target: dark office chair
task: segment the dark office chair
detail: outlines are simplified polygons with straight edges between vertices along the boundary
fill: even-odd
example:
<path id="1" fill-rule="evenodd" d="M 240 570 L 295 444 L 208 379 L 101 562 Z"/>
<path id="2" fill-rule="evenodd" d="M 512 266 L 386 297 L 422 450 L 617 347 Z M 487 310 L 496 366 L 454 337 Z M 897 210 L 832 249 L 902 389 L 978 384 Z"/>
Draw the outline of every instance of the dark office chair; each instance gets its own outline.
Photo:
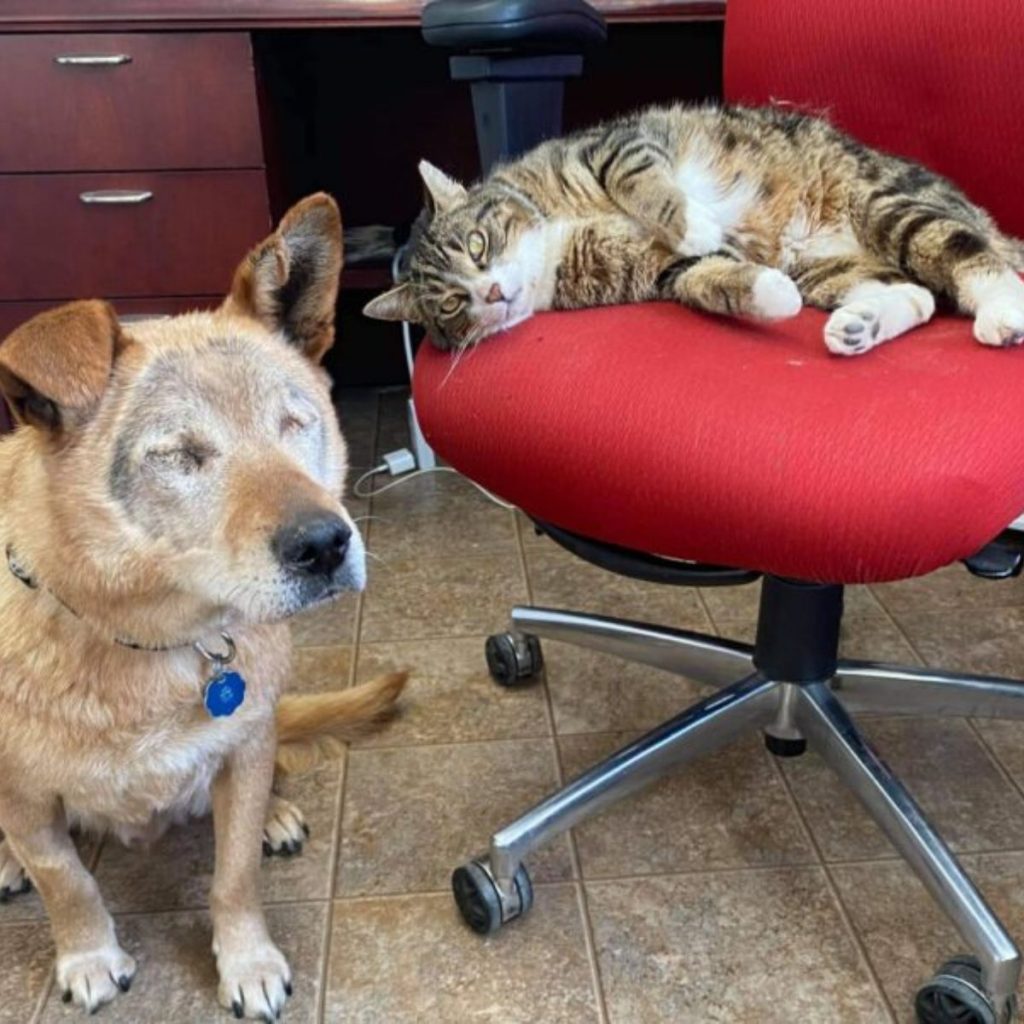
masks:
<path id="1" fill-rule="evenodd" d="M 527 911 L 533 898 L 523 860 L 541 844 L 658 777 L 757 728 L 777 756 L 798 756 L 810 744 L 854 792 L 956 925 L 972 955 L 952 958 L 917 995 L 917 1015 L 926 1024 L 1004 1024 L 1013 1017 L 1020 958 L 1010 937 L 913 800 L 861 735 L 850 712 L 1024 717 L 1024 683 L 838 659 L 844 585 L 918 576 L 958 560 L 983 577 L 1015 575 L 1022 567 L 1018 535 L 1006 530 L 1024 508 L 1024 351 L 994 351 L 975 344 L 967 320 L 944 317 L 862 358 L 830 357 L 821 339 L 824 314 L 809 310 L 782 325 L 754 327 L 662 304 L 537 316 L 483 346 L 452 373 L 450 357 L 424 345 L 417 360 L 413 391 L 426 437 L 437 452 L 469 477 L 518 506 L 551 538 L 582 558 L 628 576 L 678 585 L 736 585 L 764 576 L 756 641 L 751 646 L 658 626 L 536 607 L 513 609 L 514 632 L 488 641 L 492 672 L 507 684 L 538 670 L 541 638 L 583 645 L 718 687 L 718 691 L 606 760 L 492 836 L 489 855 L 455 870 L 453 886 L 462 915 L 477 932 L 491 932 Z M 1024 236 L 1024 136 L 1019 132 L 1024 72 L 1020 0 L 901 0 L 846 0 L 838 7 L 815 0 L 728 0 L 725 91 L 729 99 L 828 110 L 840 125 L 869 143 L 920 159 L 955 178 L 1010 231 Z M 557 17 L 559 3 L 441 1 L 425 9 L 427 41 L 472 50 L 495 47 L 507 16 L 521 27 L 500 59 L 516 65 L 518 45 L 537 50 L 527 30 L 532 16 Z M 509 134 L 496 143 L 493 110 L 479 103 L 483 160 L 537 141 Z M 515 121 L 515 95 L 508 94 L 507 117 Z"/>

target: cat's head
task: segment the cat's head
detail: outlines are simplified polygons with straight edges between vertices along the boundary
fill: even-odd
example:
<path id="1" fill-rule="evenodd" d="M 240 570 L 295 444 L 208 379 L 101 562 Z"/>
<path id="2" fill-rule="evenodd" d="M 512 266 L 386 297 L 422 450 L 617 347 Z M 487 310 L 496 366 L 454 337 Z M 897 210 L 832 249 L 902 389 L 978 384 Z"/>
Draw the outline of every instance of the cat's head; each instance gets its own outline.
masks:
<path id="1" fill-rule="evenodd" d="M 418 237 L 414 236 L 406 280 L 370 302 L 363 312 L 374 319 L 415 322 L 424 326 L 435 345 L 444 350 L 459 350 L 532 315 L 543 266 L 542 240 L 536 210 L 512 193 L 483 184 L 468 190 L 425 160 L 418 166 L 425 186 L 427 217 Z"/>

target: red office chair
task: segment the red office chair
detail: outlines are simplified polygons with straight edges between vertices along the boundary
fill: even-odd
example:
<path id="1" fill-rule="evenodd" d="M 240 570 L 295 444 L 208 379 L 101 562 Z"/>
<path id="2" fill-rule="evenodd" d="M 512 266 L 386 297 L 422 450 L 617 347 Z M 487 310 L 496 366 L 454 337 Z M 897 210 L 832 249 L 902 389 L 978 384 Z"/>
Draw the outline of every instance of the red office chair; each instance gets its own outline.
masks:
<path id="1" fill-rule="evenodd" d="M 596 767 L 492 837 L 489 856 L 459 868 L 452 879 L 461 911 L 473 928 L 485 933 L 526 912 L 532 898 L 522 859 L 548 839 L 672 769 L 758 728 L 779 756 L 799 755 L 809 743 L 853 790 L 957 926 L 973 956 L 952 959 L 917 995 L 921 1022 L 1001 1024 L 1011 1018 L 1020 961 L 1015 945 L 914 801 L 853 725 L 849 711 L 1024 717 L 1024 685 L 1016 682 L 837 659 L 844 584 L 909 578 L 961 559 L 982 576 L 1018 573 L 1022 558 L 1008 526 L 1024 509 L 1024 351 L 987 349 L 973 342 L 968 320 L 944 317 L 859 359 L 834 359 L 821 341 L 824 314 L 810 310 L 781 325 L 755 327 L 662 304 L 539 316 L 484 345 L 452 373 L 450 357 L 424 345 L 417 360 L 413 395 L 428 442 L 460 471 L 521 508 L 561 545 L 613 571 L 670 584 L 736 584 L 764 575 L 756 642 L 751 646 L 645 624 L 533 607 L 512 611 L 517 631 L 489 641 L 491 668 L 507 681 L 536 670 L 540 637 L 578 644 L 665 669 L 722 688 Z M 726 95 L 730 101 L 789 103 L 829 113 L 840 126 L 870 143 L 923 161 L 956 180 L 1010 231 L 1024 237 L 1024 6 L 1017 0 L 846 0 L 729 0 L 726 30 Z M 491 18 L 502 3 L 477 0 L 471 7 Z"/>

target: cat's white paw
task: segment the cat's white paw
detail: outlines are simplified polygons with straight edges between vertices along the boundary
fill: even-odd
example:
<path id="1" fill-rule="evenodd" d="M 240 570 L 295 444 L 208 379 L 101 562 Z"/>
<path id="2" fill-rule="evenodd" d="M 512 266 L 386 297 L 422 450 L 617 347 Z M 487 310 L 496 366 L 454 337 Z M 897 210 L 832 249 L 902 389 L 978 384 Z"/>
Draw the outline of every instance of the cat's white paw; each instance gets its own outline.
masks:
<path id="1" fill-rule="evenodd" d="M 688 257 L 707 255 L 721 248 L 724 238 L 723 229 L 711 213 L 693 201 L 688 201 L 686 207 L 686 231 L 682 242 L 678 249 L 679 254 Z"/>
<path id="2" fill-rule="evenodd" d="M 880 344 L 930 320 L 935 310 L 935 299 L 928 290 L 916 284 L 906 283 L 886 285 L 876 282 L 866 282 L 847 293 L 847 302 L 831 314 L 824 329 L 824 338 L 827 348 L 835 354 L 848 356 L 861 354 Z"/>
<path id="3" fill-rule="evenodd" d="M 108 944 L 89 951 L 70 953 L 58 956 L 56 963 L 56 978 L 64 1002 L 72 1002 L 93 1014 L 99 1007 L 111 1001 L 121 992 L 128 992 L 136 971 L 136 962 L 118 946 L 115 940 Z"/>
<path id="4" fill-rule="evenodd" d="M 784 273 L 774 268 L 767 268 L 759 272 L 754 282 L 752 292 L 752 314 L 759 318 L 770 320 L 789 318 L 800 312 L 803 303 L 797 285 Z"/>
<path id="5" fill-rule="evenodd" d="M 263 834 L 263 852 L 268 856 L 276 855 L 291 856 L 301 852 L 304 841 L 310 833 L 301 810 L 294 804 L 274 794 L 272 795 L 265 822 Z"/>
<path id="6" fill-rule="evenodd" d="M 29 892 L 32 888 L 31 883 L 21 864 L 17 859 L 6 841 L 0 841 L 0 904 L 5 903 L 16 896 Z"/>
<path id="7" fill-rule="evenodd" d="M 975 317 L 973 328 L 974 337 L 982 344 L 998 347 L 1016 346 L 1024 342 L 1024 303 L 1008 298 L 1000 298 L 981 305 Z"/>
<path id="8" fill-rule="evenodd" d="M 833 312 L 827 321 L 824 331 L 824 338 L 827 348 L 833 353 L 839 355 L 856 355 L 864 353 L 881 341 L 880 335 L 881 327 L 878 303 L 871 301 L 862 301 L 841 307 Z"/>

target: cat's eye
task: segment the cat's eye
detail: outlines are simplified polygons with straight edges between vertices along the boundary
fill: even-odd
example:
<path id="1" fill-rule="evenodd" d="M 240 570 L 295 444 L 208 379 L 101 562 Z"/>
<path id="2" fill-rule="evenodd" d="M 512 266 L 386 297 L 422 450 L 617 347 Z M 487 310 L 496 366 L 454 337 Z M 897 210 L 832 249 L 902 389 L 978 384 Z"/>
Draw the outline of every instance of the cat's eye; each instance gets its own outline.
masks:
<path id="1" fill-rule="evenodd" d="M 483 259 L 486 253 L 487 245 L 486 236 L 478 230 L 474 230 L 468 235 L 466 243 L 468 253 L 473 260 L 479 262 Z"/>
<path id="2" fill-rule="evenodd" d="M 439 308 L 441 313 L 447 315 L 451 315 L 458 311 L 462 304 L 462 299 L 455 295 L 451 295 L 442 301 Z"/>

